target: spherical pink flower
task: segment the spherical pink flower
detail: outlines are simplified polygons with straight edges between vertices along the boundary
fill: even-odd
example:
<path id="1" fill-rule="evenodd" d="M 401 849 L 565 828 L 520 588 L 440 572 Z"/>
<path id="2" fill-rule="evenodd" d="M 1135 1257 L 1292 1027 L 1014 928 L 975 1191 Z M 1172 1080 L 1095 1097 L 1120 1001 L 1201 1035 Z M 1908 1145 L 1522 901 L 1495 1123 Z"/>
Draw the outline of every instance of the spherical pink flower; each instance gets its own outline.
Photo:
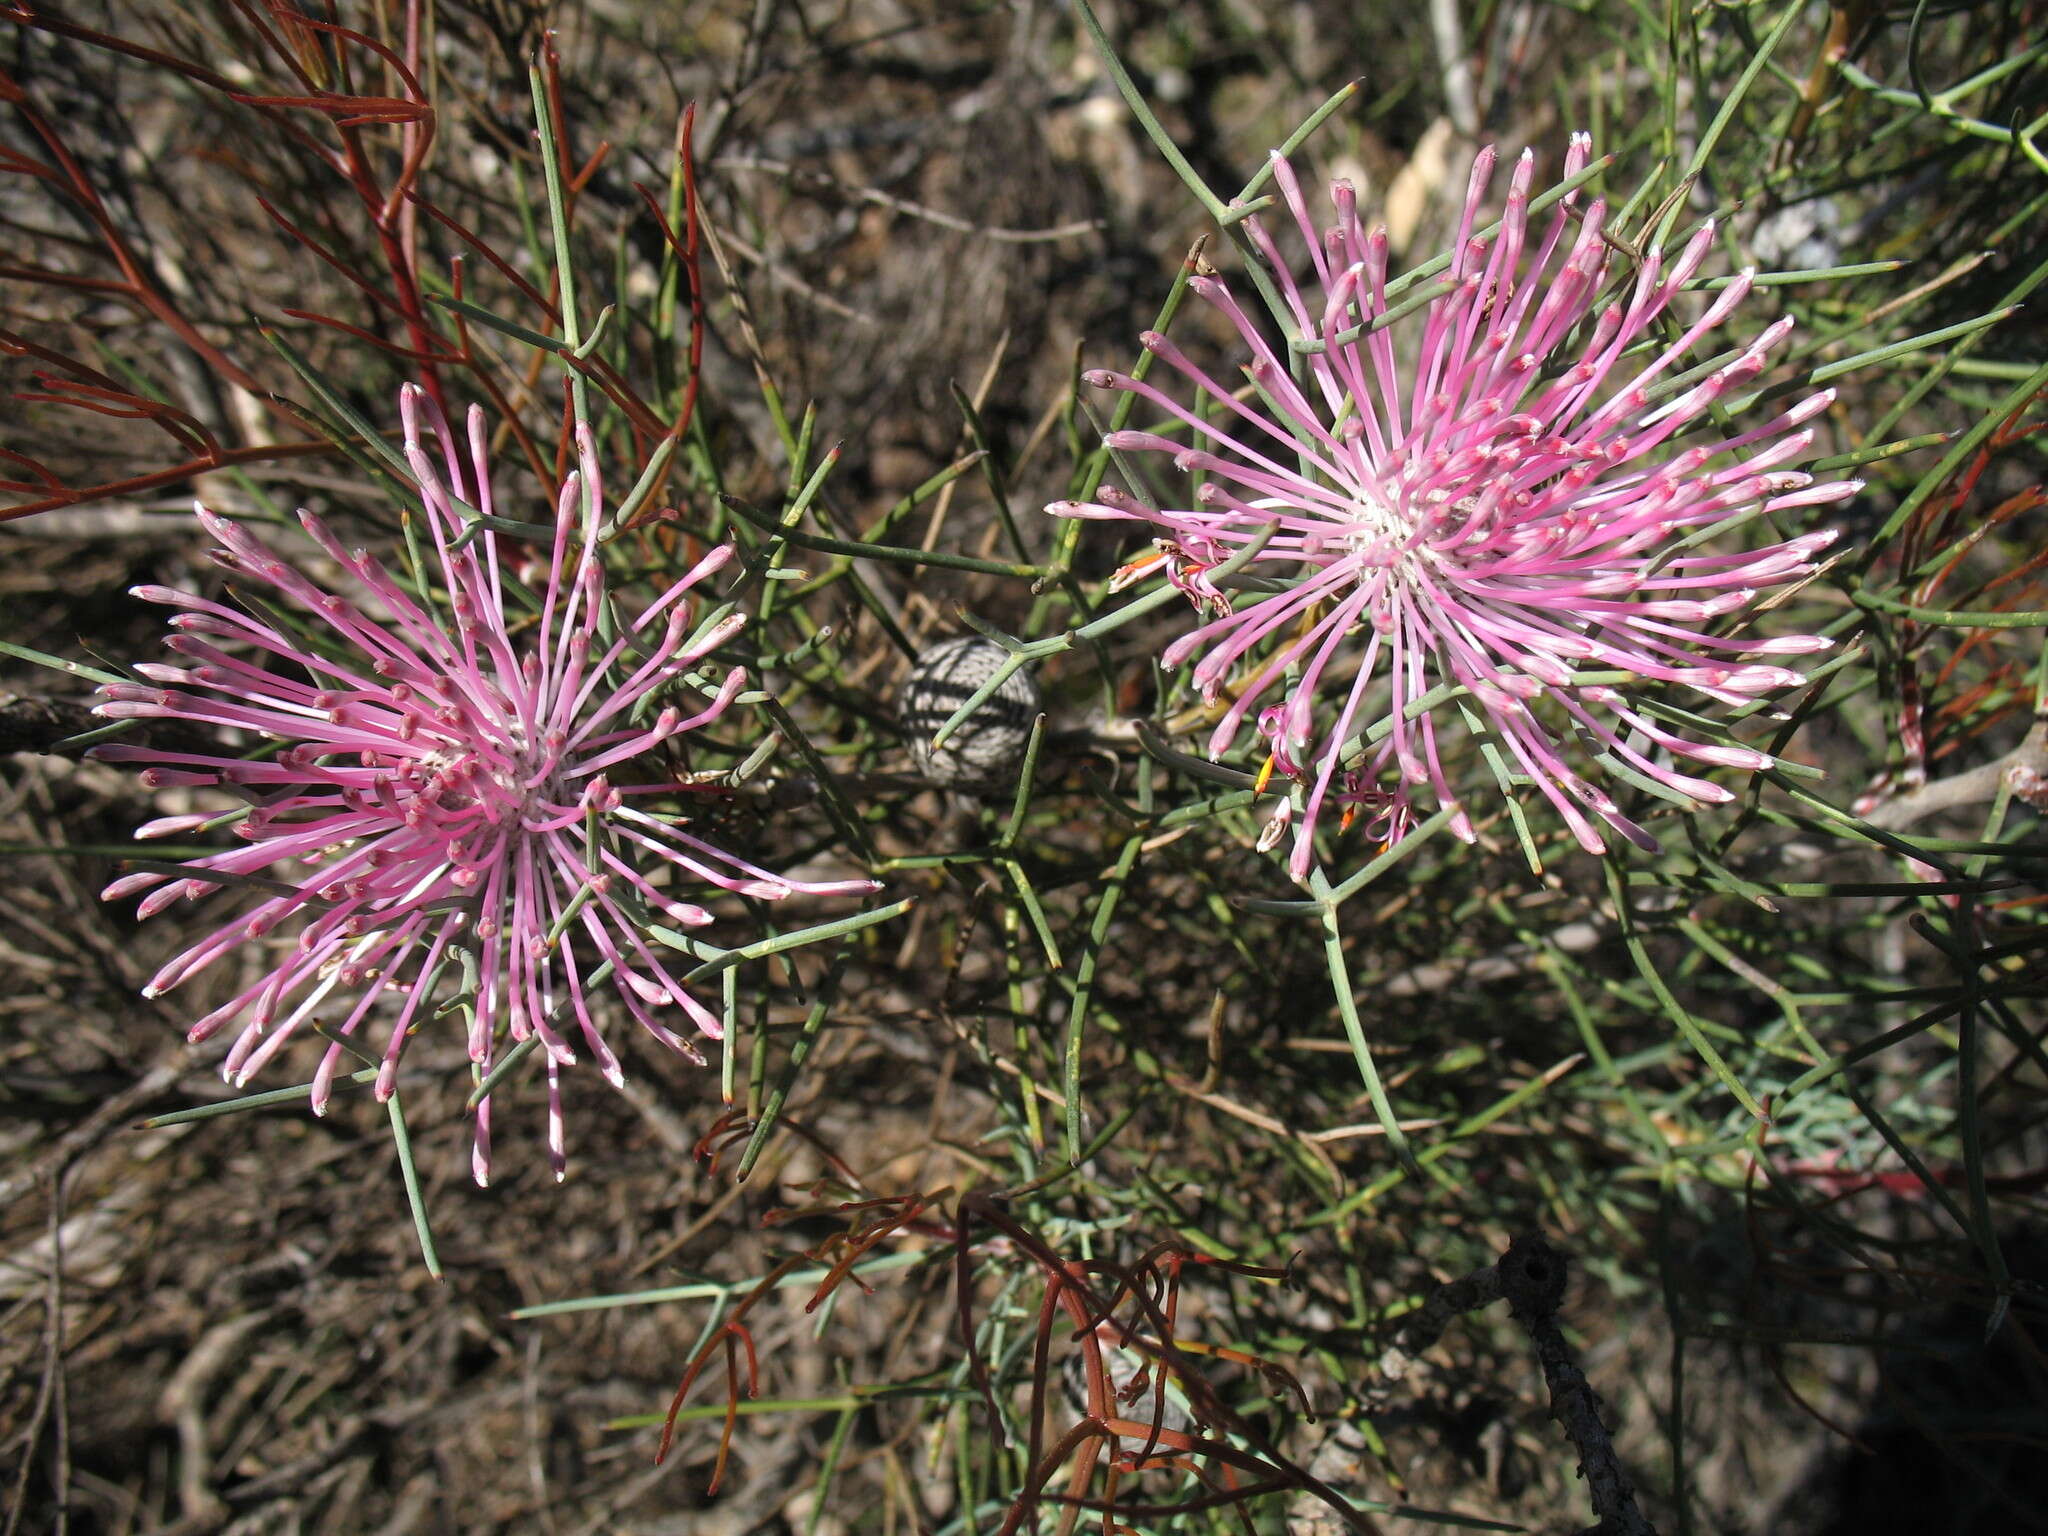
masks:
<path id="1" fill-rule="evenodd" d="M 713 920 L 691 895 L 708 887 L 774 901 L 795 892 L 866 893 L 870 880 L 810 884 L 766 872 L 695 835 L 685 817 L 636 808 L 635 800 L 679 790 L 640 760 L 655 745 L 720 717 L 746 683 L 744 668 L 730 669 L 710 699 L 677 685 L 684 672 L 744 626 L 735 613 L 697 627 L 684 597 L 731 558 L 722 545 L 635 616 L 609 595 L 595 537 L 603 499 L 589 428 L 577 424 L 578 465 L 558 490 L 551 555 L 525 594 L 486 519 L 494 516 L 483 413 L 472 409 L 463 448 L 434 404 L 411 386 L 400 395 L 406 452 L 424 510 L 418 583 L 402 583 L 364 549 L 347 550 L 313 513 L 298 518 L 343 579 L 319 581 L 234 522 L 199 508 L 218 563 L 283 599 L 281 621 L 166 587 L 137 587 L 136 595 L 178 609 L 167 644 L 183 664 L 137 667 L 154 686 L 108 685 L 96 712 L 111 719 L 164 719 L 275 744 L 261 753 L 223 744 L 218 755 L 109 744 L 97 757 L 145 764 L 145 784 L 229 786 L 252 804 L 233 823 L 245 846 L 188 862 L 185 873 L 139 872 L 113 881 L 107 899 L 144 891 L 142 917 L 235 883 L 272 893 L 162 967 L 145 990 L 158 996 L 247 944 L 266 945 L 263 977 L 190 1027 L 194 1043 L 239 1023 L 223 1074 L 240 1087 L 304 1029 L 352 1042 L 374 1015 L 387 1020 L 376 1096 L 389 1098 L 403 1046 L 447 990 L 461 992 L 471 1062 L 484 1074 L 508 1044 L 536 1039 L 549 1081 L 549 1155 L 558 1179 L 565 1168 L 559 1073 L 583 1045 L 615 1086 L 624 1079 L 596 1019 L 605 993 L 663 1045 L 701 1061 L 684 1030 L 718 1039 L 722 1020 L 691 995 L 647 936 L 662 919 L 687 928 Z M 323 1112 L 347 1049 L 331 1042 L 311 1084 L 313 1110 Z M 473 1172 L 487 1181 L 491 1124 L 488 1094 L 477 1104 Z M 184 832 L 220 819 L 194 813 L 145 824 L 138 839 Z"/>
<path id="2" fill-rule="evenodd" d="M 1336 221 L 1319 239 L 1291 166 L 1275 153 L 1273 179 L 1308 244 L 1315 284 L 1307 292 L 1256 216 L 1244 222 L 1288 317 L 1281 350 L 1220 279 L 1198 274 L 1189 285 L 1231 322 L 1250 353 L 1248 390 L 1215 381 L 1162 334 L 1145 333 L 1144 346 L 1216 402 L 1205 417 L 1145 382 L 1104 370 L 1085 375 L 1094 387 L 1137 394 L 1178 424 L 1108 435 L 1116 451 L 1165 454 L 1200 479 L 1192 506 L 1155 509 L 1108 485 L 1094 502 L 1055 502 L 1053 515 L 1150 522 L 1170 578 L 1209 617 L 1165 651 L 1169 668 L 1197 659 L 1192 677 L 1209 703 L 1227 702 L 1208 749 L 1225 752 L 1253 711 L 1274 771 L 1292 781 L 1260 844 L 1295 828 L 1290 871 L 1305 878 L 1324 806 L 1368 809 L 1383 840 L 1405 836 L 1425 789 L 1461 838 L 1474 836 L 1443 761 L 1443 735 L 1434 712 L 1409 708 L 1441 685 L 1458 685 L 1511 772 L 1533 782 L 1588 851 L 1604 850 L 1598 821 L 1649 848 L 1656 844 L 1567 759 L 1600 752 L 1697 803 L 1729 800 L 1727 788 L 1679 770 L 1673 760 L 1754 769 L 1770 763 L 1763 752 L 1691 741 L 1657 724 L 1621 684 L 1580 678 L 1581 670 L 1677 684 L 1736 705 L 1801 681 L 1799 673 L 1757 659 L 1820 651 L 1822 637 L 1741 638 L 1709 629 L 1748 607 L 1761 589 L 1808 576 L 1832 532 L 1754 548 L 1703 549 L 1699 535 L 1756 514 L 1843 500 L 1859 488 L 1788 468 L 1810 455 L 1812 421 L 1834 398 L 1824 391 L 1733 437 L 1712 429 L 1709 406 L 1759 373 L 1792 324 L 1781 319 L 1684 388 L 1668 379 L 1746 297 L 1753 274 L 1739 274 L 1690 323 L 1664 318 L 1713 245 L 1712 225 L 1700 229 L 1669 268 L 1651 251 L 1622 296 L 1600 300 L 1615 254 L 1602 237 L 1605 203 L 1564 198 L 1538 239 L 1529 219 L 1532 156 L 1516 165 L 1496 238 L 1475 235 L 1496 157 L 1489 147 L 1474 162 L 1456 243 L 1404 367 L 1389 327 L 1387 234 L 1363 230 L 1349 184 L 1331 185 Z M 1590 164 L 1590 140 L 1573 137 L 1565 179 Z M 1391 728 L 1361 752 L 1354 738 L 1382 718 Z"/>

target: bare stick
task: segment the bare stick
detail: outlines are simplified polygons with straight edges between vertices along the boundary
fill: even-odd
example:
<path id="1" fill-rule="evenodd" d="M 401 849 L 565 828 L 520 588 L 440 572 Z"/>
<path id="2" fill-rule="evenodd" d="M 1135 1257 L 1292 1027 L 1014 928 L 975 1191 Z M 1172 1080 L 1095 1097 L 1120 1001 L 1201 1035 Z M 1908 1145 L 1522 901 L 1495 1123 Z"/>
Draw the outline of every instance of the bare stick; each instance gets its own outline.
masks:
<path id="1" fill-rule="evenodd" d="M 2010 752 L 1989 763 L 1923 785 L 1888 801 L 1869 812 L 1865 819 L 1872 826 L 1898 831 L 1941 811 L 1990 800 L 2012 779 L 2014 791 L 2024 793 L 2048 773 L 2048 715 L 2038 715 L 2024 739 Z"/>

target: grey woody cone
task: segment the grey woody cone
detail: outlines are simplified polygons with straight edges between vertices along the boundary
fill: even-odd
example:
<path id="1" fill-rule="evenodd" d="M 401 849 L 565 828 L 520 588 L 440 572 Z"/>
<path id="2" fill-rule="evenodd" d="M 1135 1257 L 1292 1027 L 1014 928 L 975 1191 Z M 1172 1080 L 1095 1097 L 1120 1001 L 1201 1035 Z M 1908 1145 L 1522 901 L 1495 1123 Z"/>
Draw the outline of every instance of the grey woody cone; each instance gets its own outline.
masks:
<path id="1" fill-rule="evenodd" d="M 1020 767 L 1034 720 L 1041 710 L 1040 691 L 1027 670 L 1014 671 L 953 733 L 938 752 L 931 751 L 931 738 L 957 708 L 1002 667 L 1007 654 L 1001 645 L 977 634 L 943 640 L 925 648 L 897 695 L 899 720 L 917 770 L 932 782 L 957 788 L 1008 787 Z"/>

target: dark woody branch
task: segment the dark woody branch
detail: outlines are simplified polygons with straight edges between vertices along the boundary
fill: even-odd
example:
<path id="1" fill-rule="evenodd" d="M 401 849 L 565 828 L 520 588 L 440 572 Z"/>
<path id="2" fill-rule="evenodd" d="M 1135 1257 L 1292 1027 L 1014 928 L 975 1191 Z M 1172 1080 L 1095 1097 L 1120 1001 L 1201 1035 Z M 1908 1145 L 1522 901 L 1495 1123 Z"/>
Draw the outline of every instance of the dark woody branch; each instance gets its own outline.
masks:
<path id="1" fill-rule="evenodd" d="M 1384 1402 L 1387 1387 L 1406 1376 L 1456 1317 L 1506 1298 L 1513 1316 L 1534 1345 L 1550 1397 L 1550 1412 L 1576 1449 L 1598 1521 L 1579 1536 L 1655 1536 L 1655 1530 L 1635 1504 L 1633 1486 L 1621 1465 L 1600 1414 L 1601 1400 L 1574 1359 L 1558 1324 L 1557 1313 L 1565 1293 L 1568 1257 L 1537 1234 L 1518 1237 L 1494 1264 L 1439 1287 L 1405 1326 L 1382 1358 L 1374 1401 Z"/>

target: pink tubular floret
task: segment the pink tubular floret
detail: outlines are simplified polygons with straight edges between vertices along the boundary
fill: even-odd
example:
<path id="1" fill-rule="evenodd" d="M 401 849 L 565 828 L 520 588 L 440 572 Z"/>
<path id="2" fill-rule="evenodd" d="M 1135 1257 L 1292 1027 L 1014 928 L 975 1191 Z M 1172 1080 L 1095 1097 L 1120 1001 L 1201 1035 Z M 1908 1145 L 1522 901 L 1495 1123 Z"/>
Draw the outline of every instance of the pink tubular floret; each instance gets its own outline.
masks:
<path id="1" fill-rule="evenodd" d="M 1698 307 L 1681 300 L 1715 245 L 1709 223 L 1672 256 L 1652 250 L 1616 295 L 1604 202 L 1561 198 L 1540 229 L 1530 212 L 1534 157 L 1516 157 L 1498 229 L 1485 231 L 1495 154 L 1476 156 L 1449 263 L 1420 312 L 1413 365 L 1402 364 L 1392 338 L 1386 232 L 1364 229 L 1350 185 L 1331 185 L 1335 223 L 1320 234 L 1295 172 L 1276 152 L 1273 182 L 1308 250 L 1315 294 L 1256 215 L 1243 228 L 1270 271 L 1280 323 L 1297 355 L 1291 367 L 1223 280 L 1203 274 L 1189 284 L 1240 337 L 1253 392 L 1214 379 L 1164 336 L 1145 332 L 1143 346 L 1208 400 L 1196 411 L 1154 383 L 1099 368 L 1082 374 L 1093 387 L 1136 395 L 1165 418 L 1157 430 L 1119 429 L 1106 441 L 1117 452 L 1165 454 L 1199 481 L 1187 506 L 1152 509 L 1113 488 L 1046 508 L 1053 516 L 1148 523 L 1173 579 L 1206 616 L 1164 652 L 1168 667 L 1190 663 L 1205 699 L 1232 698 L 1208 744 L 1220 755 L 1254 719 L 1281 796 L 1260 846 L 1291 836 L 1290 872 L 1307 877 L 1326 806 L 1363 809 L 1390 843 L 1418 821 L 1417 795 L 1433 798 L 1456 836 L 1477 835 L 1453 792 L 1435 717 L 1417 703 L 1447 684 L 1464 693 L 1509 771 L 1526 777 L 1587 851 L 1604 851 L 1603 827 L 1649 847 L 1655 843 L 1575 764 L 1590 751 L 1699 804 L 1726 800 L 1727 789 L 1675 767 L 1674 759 L 1752 770 L 1772 761 L 1753 749 L 1693 743 L 1652 723 L 1620 687 L 1577 682 L 1581 671 L 1618 672 L 1738 704 L 1800 682 L 1800 674 L 1744 658 L 1811 653 L 1828 645 L 1821 637 L 1746 638 L 1733 633 L 1764 590 L 1809 578 L 1832 533 L 1809 533 L 1763 547 L 1706 549 L 1699 536 L 1771 513 L 1841 502 L 1861 487 L 1799 473 L 1834 394 L 1825 390 L 1732 437 L 1716 432 L 1709 414 L 1758 377 L 1792 325 L 1777 319 L 1701 374 L 1685 373 L 1752 293 L 1754 273 L 1741 272 Z M 1257 542 L 1250 592 L 1207 581 L 1206 571 Z M 1591 140 L 1575 133 L 1564 161 L 1567 178 L 1592 164 Z"/>

